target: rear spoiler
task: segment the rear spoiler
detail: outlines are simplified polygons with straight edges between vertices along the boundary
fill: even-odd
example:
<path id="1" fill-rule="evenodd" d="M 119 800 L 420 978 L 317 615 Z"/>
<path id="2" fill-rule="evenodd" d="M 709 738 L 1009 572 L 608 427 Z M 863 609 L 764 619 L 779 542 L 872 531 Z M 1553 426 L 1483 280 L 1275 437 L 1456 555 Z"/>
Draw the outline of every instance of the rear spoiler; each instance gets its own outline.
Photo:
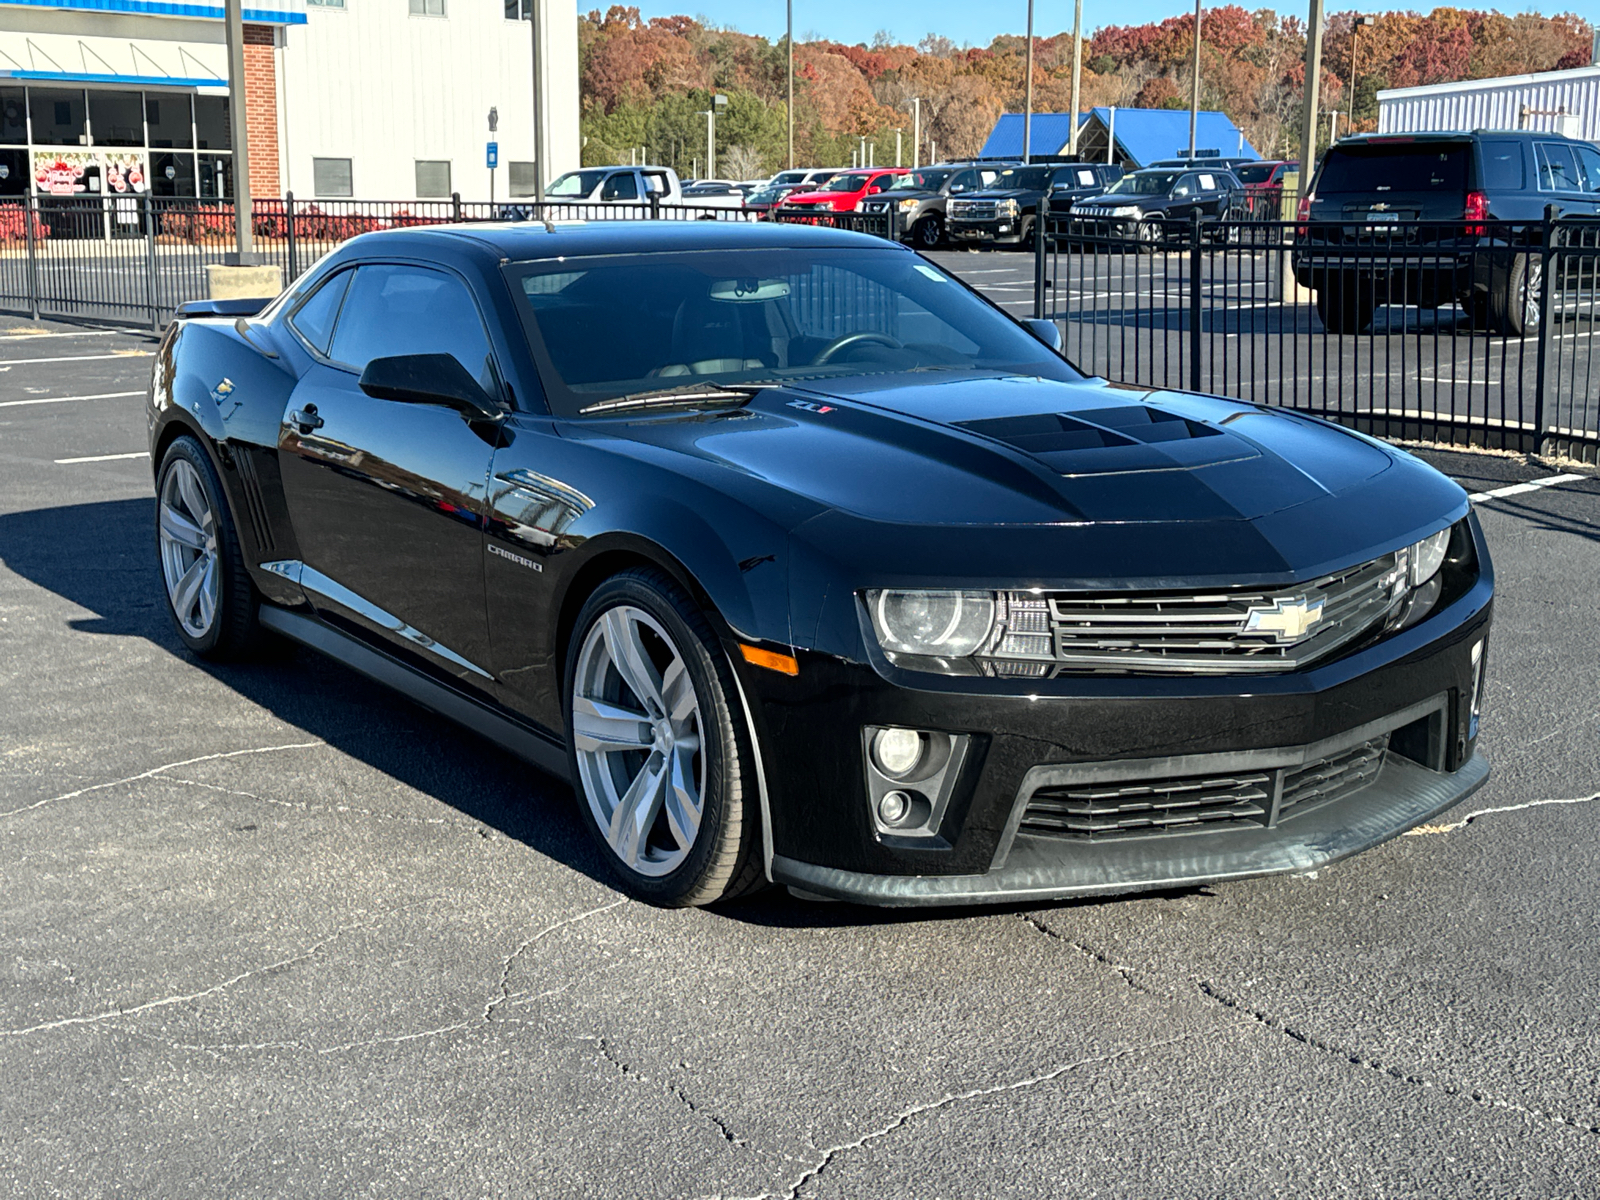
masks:
<path id="1" fill-rule="evenodd" d="M 253 317 L 273 302 L 276 297 L 210 300 L 196 300 L 182 303 L 175 309 L 174 320 L 196 317 Z"/>

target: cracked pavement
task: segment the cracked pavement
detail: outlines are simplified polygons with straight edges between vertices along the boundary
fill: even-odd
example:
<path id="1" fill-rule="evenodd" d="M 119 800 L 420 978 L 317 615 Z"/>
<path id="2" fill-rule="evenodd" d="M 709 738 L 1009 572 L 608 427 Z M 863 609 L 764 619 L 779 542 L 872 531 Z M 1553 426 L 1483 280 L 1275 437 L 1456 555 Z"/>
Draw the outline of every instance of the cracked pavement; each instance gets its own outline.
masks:
<path id="1" fill-rule="evenodd" d="M 157 600 L 148 464 L 135 460 L 59 466 L 54 459 L 139 449 L 143 418 L 136 398 L 0 410 L 0 979 L 0 1196 L 124 1197 L 913 1197 L 1572 1196 L 1600 1192 L 1600 840 L 1600 661 L 1591 604 L 1600 582 L 1600 483 L 1586 478 L 1482 506 L 1500 582 L 1484 743 L 1496 770 L 1486 789 L 1426 829 L 1314 875 L 1046 907 L 901 913 L 809 904 L 776 892 L 716 911 L 660 911 L 624 900 L 608 883 L 566 790 L 492 747 L 305 651 L 246 666 L 208 667 L 184 656 Z M 130 357 L 64 382 L 17 365 L 2 387 L 89 395 L 138 388 L 147 363 Z M 1551 473 L 1515 458 L 1429 453 L 1476 492 Z M 140 337 L 91 339 L 138 349 Z"/>

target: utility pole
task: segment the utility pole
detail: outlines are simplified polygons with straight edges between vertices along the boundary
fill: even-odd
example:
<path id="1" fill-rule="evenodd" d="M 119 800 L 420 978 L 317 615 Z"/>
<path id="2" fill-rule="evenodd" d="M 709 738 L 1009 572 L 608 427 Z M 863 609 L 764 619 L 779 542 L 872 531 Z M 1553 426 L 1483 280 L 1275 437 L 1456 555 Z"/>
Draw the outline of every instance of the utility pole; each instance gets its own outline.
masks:
<path id="1" fill-rule="evenodd" d="M 896 144 L 895 165 L 899 169 L 902 165 L 902 140 L 901 135 L 902 131 L 901 127 L 895 127 L 896 139 Z"/>
<path id="2" fill-rule="evenodd" d="M 1029 163 L 1031 150 L 1031 121 L 1033 102 L 1033 52 L 1034 0 L 1028 0 L 1027 9 L 1027 36 L 1025 75 L 1025 104 L 1022 159 L 1024 164 Z"/>
<path id="3" fill-rule="evenodd" d="M 1073 65 L 1071 88 L 1071 99 L 1072 121 L 1069 150 L 1071 154 L 1076 155 L 1078 151 L 1082 52 L 1081 27 L 1082 15 L 1082 0 L 1076 0 L 1075 5 Z"/>
<path id="4" fill-rule="evenodd" d="M 787 60 L 787 127 L 788 135 L 787 168 L 794 169 L 794 78 L 793 0 L 786 0 L 787 28 L 786 38 Z"/>
<path id="5" fill-rule="evenodd" d="M 532 60 L 531 80 L 533 96 L 534 164 L 535 202 L 542 207 L 545 199 L 546 162 L 545 157 L 545 97 L 541 64 L 542 36 L 540 10 L 542 0 L 523 0 L 529 4 Z"/>
<path id="6" fill-rule="evenodd" d="M 912 168 L 916 169 L 920 164 L 919 158 L 920 154 L 920 97 L 912 97 L 914 115 L 913 136 Z"/>
<path id="7" fill-rule="evenodd" d="M 1193 47 L 1193 71 L 1189 129 L 1189 157 L 1192 161 L 1196 155 L 1197 141 L 1197 120 L 1199 107 L 1200 89 L 1201 19 L 1201 0 L 1196 0 Z"/>
<path id="8" fill-rule="evenodd" d="M 1305 77 L 1302 113 L 1302 134 L 1299 171 L 1299 190 L 1301 196 L 1308 195 L 1314 170 L 1317 138 L 1317 116 L 1319 112 L 1319 90 L 1322 54 L 1322 41 L 1324 18 L 1324 0 L 1309 0 L 1305 65 Z"/>
<path id="9" fill-rule="evenodd" d="M 259 262 L 253 248 L 253 213 L 249 171 L 242 0 L 225 0 L 225 30 L 227 39 L 230 131 L 233 154 L 233 185 L 235 205 L 236 249 L 229 261 L 231 265 L 254 266 Z"/>

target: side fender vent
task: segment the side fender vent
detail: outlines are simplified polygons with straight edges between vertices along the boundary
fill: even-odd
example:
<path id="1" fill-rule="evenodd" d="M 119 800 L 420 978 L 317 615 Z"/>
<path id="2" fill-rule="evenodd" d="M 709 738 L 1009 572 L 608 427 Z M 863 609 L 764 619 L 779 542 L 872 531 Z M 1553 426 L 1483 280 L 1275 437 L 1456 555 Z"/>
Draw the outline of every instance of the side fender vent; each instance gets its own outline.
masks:
<path id="1" fill-rule="evenodd" d="M 234 457 L 244 502 L 244 513 L 251 537 L 260 557 L 265 557 L 273 553 L 276 549 L 255 463 L 254 452 L 248 448 L 237 448 Z"/>

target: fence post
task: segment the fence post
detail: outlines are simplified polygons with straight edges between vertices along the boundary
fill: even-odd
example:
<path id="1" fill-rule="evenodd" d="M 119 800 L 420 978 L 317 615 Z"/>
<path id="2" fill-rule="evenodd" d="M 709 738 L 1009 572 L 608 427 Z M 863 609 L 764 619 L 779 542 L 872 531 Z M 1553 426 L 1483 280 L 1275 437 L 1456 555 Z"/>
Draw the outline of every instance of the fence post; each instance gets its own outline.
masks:
<path id="1" fill-rule="evenodd" d="M 1190 391 L 1202 391 L 1201 380 L 1202 363 L 1201 330 L 1202 264 L 1201 246 L 1202 224 L 1198 209 L 1191 213 L 1190 234 Z"/>
<path id="2" fill-rule="evenodd" d="M 462 218 L 461 213 L 461 200 L 458 192 L 452 192 L 451 196 L 452 208 L 452 223 L 461 223 Z"/>
<path id="3" fill-rule="evenodd" d="M 285 193 L 285 208 L 288 274 L 286 284 L 292 283 L 298 276 L 296 221 L 294 194 L 290 191 Z"/>
<path id="4" fill-rule="evenodd" d="M 1049 239 L 1049 220 L 1051 199 L 1048 193 L 1039 199 L 1033 231 L 1034 269 L 1033 290 L 1034 294 L 1033 315 L 1034 319 L 1042 319 L 1048 316 L 1046 305 L 1047 265 L 1046 256 Z"/>
<path id="5" fill-rule="evenodd" d="M 28 293 L 30 305 L 31 321 L 39 321 L 40 307 L 37 271 L 35 222 L 39 219 L 37 213 L 37 198 L 30 190 L 25 196 L 25 232 L 27 256 Z"/>
<path id="6" fill-rule="evenodd" d="M 1543 451 L 1545 424 L 1547 370 L 1547 355 L 1551 334 L 1550 301 L 1552 250 L 1556 219 L 1560 210 L 1553 204 L 1545 206 L 1540 249 L 1542 270 L 1540 280 L 1538 341 L 1536 351 L 1536 371 L 1534 425 L 1535 441 L 1533 452 L 1537 454 Z"/>
<path id="7" fill-rule="evenodd" d="M 145 212 L 145 241 L 147 286 L 146 291 L 152 331 L 159 333 L 161 328 L 160 313 L 158 305 L 158 294 L 156 243 L 157 215 L 153 196 L 147 192 L 142 198 Z"/>

